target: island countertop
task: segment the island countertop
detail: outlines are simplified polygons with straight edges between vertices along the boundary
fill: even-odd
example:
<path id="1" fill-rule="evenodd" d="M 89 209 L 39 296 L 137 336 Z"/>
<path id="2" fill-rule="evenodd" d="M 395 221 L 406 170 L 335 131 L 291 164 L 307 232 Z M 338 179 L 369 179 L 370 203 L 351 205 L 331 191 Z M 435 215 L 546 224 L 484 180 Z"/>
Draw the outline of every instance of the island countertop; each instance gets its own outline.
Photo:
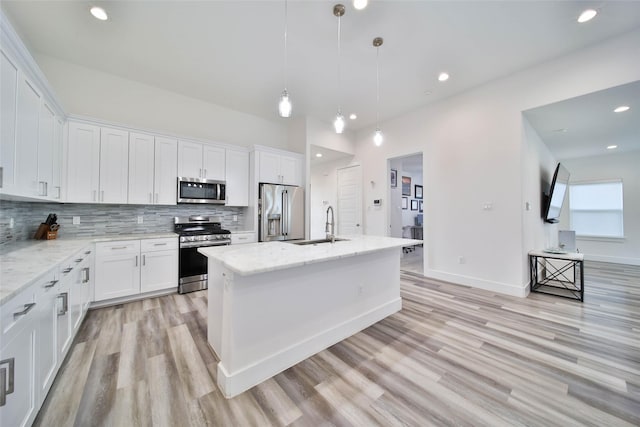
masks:
<path id="1" fill-rule="evenodd" d="M 293 243 L 279 241 L 227 246 L 218 246 L 199 248 L 199 252 L 222 263 L 226 268 L 240 275 L 250 275 L 284 269 L 353 256 L 365 254 L 387 249 L 422 244 L 422 240 L 405 239 L 380 236 L 339 236 L 345 239 L 334 243 L 322 243 L 315 245 L 297 245 Z"/>

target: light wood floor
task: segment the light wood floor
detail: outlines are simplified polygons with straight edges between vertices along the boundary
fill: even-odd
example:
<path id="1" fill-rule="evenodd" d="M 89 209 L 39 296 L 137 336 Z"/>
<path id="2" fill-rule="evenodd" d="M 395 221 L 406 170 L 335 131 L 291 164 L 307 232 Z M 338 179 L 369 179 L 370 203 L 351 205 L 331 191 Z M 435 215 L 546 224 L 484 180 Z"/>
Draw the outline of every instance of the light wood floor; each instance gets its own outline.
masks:
<path id="1" fill-rule="evenodd" d="M 208 425 L 231 426 L 374 426 L 480 425 L 495 426 L 607 426 L 640 425 L 640 268 L 591 263 L 585 267 L 586 289 L 584 303 L 536 293 L 522 299 L 429 280 L 410 273 L 402 273 L 403 311 L 289 369 L 233 399 L 226 400 L 215 387 L 215 359 L 206 344 L 206 291 L 184 295 L 172 295 L 90 312 L 35 424 L 45 426 L 201 426 Z"/>

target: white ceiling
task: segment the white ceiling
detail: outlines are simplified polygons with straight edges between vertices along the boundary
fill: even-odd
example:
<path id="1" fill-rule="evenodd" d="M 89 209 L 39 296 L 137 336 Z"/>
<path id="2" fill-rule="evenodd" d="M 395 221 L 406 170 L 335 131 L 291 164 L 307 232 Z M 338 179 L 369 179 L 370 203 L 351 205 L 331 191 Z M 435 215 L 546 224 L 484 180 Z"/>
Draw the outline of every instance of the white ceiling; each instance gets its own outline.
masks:
<path id="1" fill-rule="evenodd" d="M 640 81 L 634 82 L 548 105 L 525 111 L 525 116 L 557 159 L 566 159 L 578 157 L 591 156 L 612 152 L 624 152 L 640 150 Z M 615 108 L 623 105 L 629 106 L 630 110 L 619 113 L 612 112 Z M 607 150 L 607 145 L 617 145 L 616 150 Z"/>
<path id="2" fill-rule="evenodd" d="M 340 101 L 344 114 L 355 112 L 359 118 L 347 124 L 355 130 L 376 122 L 375 78 L 376 52 L 371 40 L 378 35 L 386 40 L 380 50 L 380 119 L 387 119 L 494 79 L 640 27 L 640 1 L 372 1 L 364 11 L 357 11 L 345 0 L 346 13 L 342 20 L 342 85 L 337 85 L 337 18 L 332 15 L 333 1 L 288 0 L 289 22 L 288 87 L 294 106 L 294 117 L 307 115 L 330 122 Z M 56 1 L 2 0 L 1 7 L 31 51 L 48 55 L 269 119 L 278 120 L 276 102 L 284 86 L 283 59 L 284 1 Z M 585 24 L 576 24 L 576 16 L 589 5 L 601 11 L 594 20 Z M 107 22 L 97 21 L 88 14 L 89 5 L 101 4 L 111 16 Z M 445 69 L 452 77 L 447 83 L 438 83 L 437 76 Z"/>

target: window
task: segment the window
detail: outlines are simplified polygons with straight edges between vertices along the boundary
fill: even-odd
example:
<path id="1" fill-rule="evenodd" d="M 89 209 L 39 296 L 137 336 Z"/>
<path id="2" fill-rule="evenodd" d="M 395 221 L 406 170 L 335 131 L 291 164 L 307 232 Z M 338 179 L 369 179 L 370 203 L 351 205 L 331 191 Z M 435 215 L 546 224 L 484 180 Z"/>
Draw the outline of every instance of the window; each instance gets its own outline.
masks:
<path id="1" fill-rule="evenodd" d="M 569 204 L 571 229 L 575 230 L 577 236 L 612 237 L 623 238 L 623 186 L 622 181 L 609 181 L 607 182 L 597 182 L 574 184 L 570 184 Z"/>

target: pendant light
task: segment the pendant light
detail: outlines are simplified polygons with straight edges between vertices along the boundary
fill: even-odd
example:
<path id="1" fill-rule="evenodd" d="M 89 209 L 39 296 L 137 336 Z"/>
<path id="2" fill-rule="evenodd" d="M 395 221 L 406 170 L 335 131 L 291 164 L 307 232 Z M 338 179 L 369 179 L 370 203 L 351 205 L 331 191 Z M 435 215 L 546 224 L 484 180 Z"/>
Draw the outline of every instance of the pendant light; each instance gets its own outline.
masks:
<path id="1" fill-rule="evenodd" d="M 379 127 L 379 48 L 383 43 L 383 38 L 379 37 L 373 38 L 373 45 L 376 49 L 376 130 L 374 134 L 373 141 L 376 146 L 380 146 L 383 142 L 384 138 L 382 132 Z"/>
<path id="2" fill-rule="evenodd" d="M 345 6 L 341 4 L 336 4 L 333 9 L 333 13 L 338 19 L 337 35 L 338 45 L 338 95 L 340 99 L 341 91 L 341 65 L 340 61 L 341 47 L 341 18 L 345 12 Z M 341 112 L 340 102 L 339 101 L 338 106 L 337 114 L 333 122 L 334 128 L 336 133 L 339 134 L 343 133 L 345 125 L 345 121 L 344 117 Z"/>
<path id="3" fill-rule="evenodd" d="M 280 116 L 286 118 L 291 116 L 292 110 L 292 105 L 288 95 L 287 86 L 287 46 L 288 14 L 287 0 L 285 0 L 285 17 L 284 40 L 284 79 L 285 87 L 281 95 L 278 107 L 279 112 Z"/>

